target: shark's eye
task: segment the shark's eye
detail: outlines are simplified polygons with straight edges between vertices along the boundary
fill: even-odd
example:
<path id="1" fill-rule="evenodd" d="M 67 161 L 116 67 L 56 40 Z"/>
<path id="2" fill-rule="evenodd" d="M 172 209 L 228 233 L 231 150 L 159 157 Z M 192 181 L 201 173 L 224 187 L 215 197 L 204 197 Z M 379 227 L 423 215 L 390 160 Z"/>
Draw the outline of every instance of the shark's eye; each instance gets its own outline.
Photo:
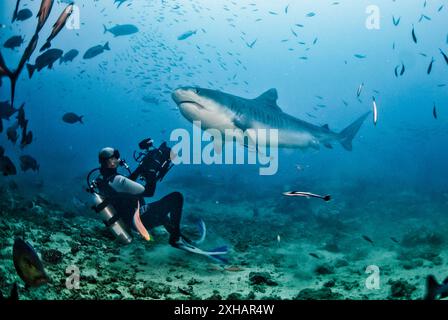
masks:
<path id="1" fill-rule="evenodd" d="M 196 94 L 200 94 L 198 93 L 200 92 L 198 88 L 195 88 L 194 91 Z"/>

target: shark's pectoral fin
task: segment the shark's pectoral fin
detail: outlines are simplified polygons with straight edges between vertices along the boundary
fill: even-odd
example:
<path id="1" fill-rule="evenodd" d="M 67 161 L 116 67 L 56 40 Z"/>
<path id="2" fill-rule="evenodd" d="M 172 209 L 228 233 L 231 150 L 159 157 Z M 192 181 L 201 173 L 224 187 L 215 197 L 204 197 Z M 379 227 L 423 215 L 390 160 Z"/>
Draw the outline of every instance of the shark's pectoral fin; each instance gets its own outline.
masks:
<path id="1" fill-rule="evenodd" d="M 250 128 L 250 123 L 245 119 L 247 118 L 243 117 L 239 116 L 241 117 L 235 117 L 233 120 L 233 125 L 238 129 L 245 131 Z"/>

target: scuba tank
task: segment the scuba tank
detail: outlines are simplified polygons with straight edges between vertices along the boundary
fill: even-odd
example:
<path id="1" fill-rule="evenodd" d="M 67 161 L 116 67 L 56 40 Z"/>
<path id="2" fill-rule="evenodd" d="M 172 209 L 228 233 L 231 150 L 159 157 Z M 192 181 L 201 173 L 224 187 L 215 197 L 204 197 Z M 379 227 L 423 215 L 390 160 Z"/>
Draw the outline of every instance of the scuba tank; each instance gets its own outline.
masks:
<path id="1" fill-rule="evenodd" d="M 118 240 L 124 244 L 128 244 L 132 242 L 132 238 L 125 227 L 123 222 L 120 218 L 114 207 L 109 203 L 106 197 L 97 192 L 98 186 L 97 179 L 90 183 L 90 177 L 93 172 L 100 169 L 97 168 L 92 170 L 87 177 L 88 185 L 87 191 L 92 194 L 93 201 L 94 205 L 92 207 L 93 210 L 99 214 L 103 222 L 108 229 L 115 235 Z"/>

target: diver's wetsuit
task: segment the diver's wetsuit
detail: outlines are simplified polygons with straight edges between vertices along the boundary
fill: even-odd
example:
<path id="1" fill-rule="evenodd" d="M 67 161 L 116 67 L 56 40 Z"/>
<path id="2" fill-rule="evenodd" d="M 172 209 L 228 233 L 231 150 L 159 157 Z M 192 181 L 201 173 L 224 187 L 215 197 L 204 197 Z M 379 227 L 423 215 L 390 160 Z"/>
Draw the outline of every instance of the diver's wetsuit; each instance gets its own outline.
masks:
<path id="1" fill-rule="evenodd" d="M 172 192 L 159 200 L 145 205 L 144 197 L 150 197 L 154 195 L 156 184 L 156 179 L 155 174 L 151 176 L 146 175 L 146 185 L 144 186 L 124 176 L 118 174 L 116 169 L 101 168 L 100 170 L 102 177 L 99 187 L 102 194 L 106 196 L 121 218 L 128 228 L 135 229 L 133 225 L 133 216 L 137 207 L 137 201 L 141 203 L 140 212 L 140 218 L 146 229 L 151 229 L 158 226 L 163 225 L 170 234 L 170 244 L 174 244 L 181 236 L 180 229 L 181 215 L 182 217 L 183 198 L 182 194 L 178 192 Z"/>

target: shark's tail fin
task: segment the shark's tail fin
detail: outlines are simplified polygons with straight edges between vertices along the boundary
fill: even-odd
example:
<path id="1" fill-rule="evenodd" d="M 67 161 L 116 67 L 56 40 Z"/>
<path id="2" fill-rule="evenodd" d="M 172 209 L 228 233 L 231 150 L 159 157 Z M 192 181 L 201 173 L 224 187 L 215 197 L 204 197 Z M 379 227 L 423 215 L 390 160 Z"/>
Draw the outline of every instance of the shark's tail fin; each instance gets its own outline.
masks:
<path id="1" fill-rule="evenodd" d="M 429 275 L 427 278 L 426 289 L 426 294 L 424 298 L 426 300 L 435 300 L 437 295 L 437 290 L 439 287 L 439 285 L 437 281 L 433 275 Z"/>
<path id="2" fill-rule="evenodd" d="M 351 151 L 352 149 L 352 141 L 356 135 L 363 123 L 366 118 L 371 112 L 370 110 L 369 112 L 367 112 L 343 130 L 340 133 L 340 140 L 339 140 L 341 144 L 346 150 Z"/>

